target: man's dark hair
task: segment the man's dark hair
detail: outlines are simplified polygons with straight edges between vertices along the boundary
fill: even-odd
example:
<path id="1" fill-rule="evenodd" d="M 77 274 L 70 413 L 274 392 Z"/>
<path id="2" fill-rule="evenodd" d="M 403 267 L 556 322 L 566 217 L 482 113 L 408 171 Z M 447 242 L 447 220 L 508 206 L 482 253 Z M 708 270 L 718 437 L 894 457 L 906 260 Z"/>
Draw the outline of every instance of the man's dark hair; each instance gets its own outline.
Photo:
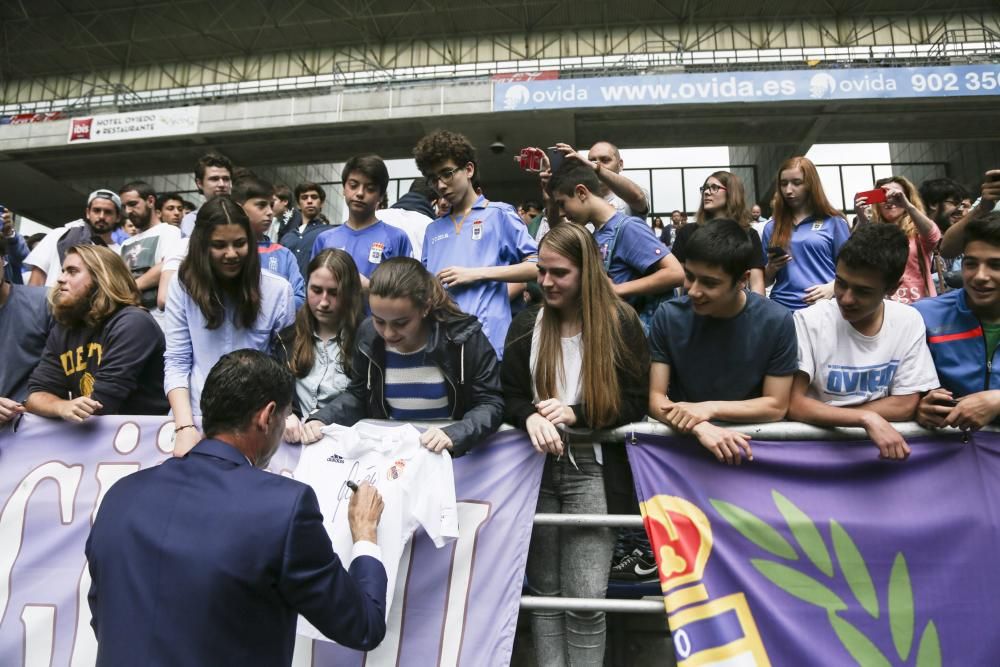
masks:
<path id="1" fill-rule="evenodd" d="M 676 209 L 670 212 L 671 217 L 672 217 L 674 213 L 682 214 L 683 216 L 683 212 L 679 210 Z"/>
<path id="2" fill-rule="evenodd" d="M 219 434 L 239 431 L 248 427 L 253 416 L 271 401 L 275 402 L 279 413 L 292 403 L 294 395 L 295 379 L 288 368 L 258 350 L 240 349 L 222 356 L 211 369 L 204 384 L 200 402 L 205 436 L 212 438 Z"/>
<path id="3" fill-rule="evenodd" d="M 287 203 L 292 203 L 292 189 L 286 184 L 280 183 L 275 185 L 274 190 L 274 195 L 279 199 Z"/>
<path id="4" fill-rule="evenodd" d="M 533 208 L 540 211 L 542 210 L 541 204 L 536 200 L 526 200 L 520 204 L 520 208 L 525 211 Z"/>
<path id="5" fill-rule="evenodd" d="M 156 193 L 152 186 L 143 181 L 133 181 L 125 184 L 120 187 L 118 193 L 120 196 L 129 191 L 136 191 L 140 198 L 144 200 L 152 196 L 155 200 Z"/>
<path id="6" fill-rule="evenodd" d="M 957 181 L 950 178 L 938 178 L 929 180 L 920 183 L 919 192 L 921 198 L 926 206 L 937 206 L 946 200 L 950 199 L 960 203 L 968 194 L 966 188 Z"/>
<path id="7" fill-rule="evenodd" d="M 204 155 L 197 161 L 194 173 L 196 180 L 203 180 L 208 167 L 226 168 L 232 178 L 234 168 L 232 162 L 226 157 L 217 153 L 209 153 Z"/>
<path id="8" fill-rule="evenodd" d="M 326 192 L 319 184 L 311 182 L 305 182 L 297 184 L 294 190 L 295 202 L 297 204 L 302 194 L 311 191 L 317 192 L 320 198 L 321 202 L 325 202 L 326 196 Z"/>
<path id="9" fill-rule="evenodd" d="M 389 174 L 386 165 L 380 156 L 372 154 L 353 156 L 346 162 L 341 175 L 341 182 L 346 183 L 351 172 L 359 172 L 376 184 L 381 195 L 386 195 L 389 182 Z"/>
<path id="10" fill-rule="evenodd" d="M 186 212 L 190 212 L 194 211 L 198 209 L 198 207 L 195 203 L 190 201 L 191 200 L 182 199 L 182 206 Z"/>
<path id="11" fill-rule="evenodd" d="M 274 187 L 271 183 L 264 180 L 251 173 L 250 173 L 233 180 L 232 188 L 232 197 L 235 202 L 241 205 L 251 199 L 258 198 L 264 198 L 270 200 L 274 193 Z"/>
<path id="12" fill-rule="evenodd" d="M 548 184 L 548 192 L 551 197 L 557 194 L 572 195 L 577 185 L 582 185 L 595 194 L 599 194 L 601 190 L 601 183 L 594 170 L 590 165 L 584 164 L 576 160 L 567 160 L 554 172 Z"/>
<path id="13" fill-rule="evenodd" d="M 1000 247 L 1000 211 L 995 211 L 984 216 L 978 217 L 969 222 L 965 229 L 964 246 L 975 241 L 981 241 L 990 245 Z"/>
<path id="14" fill-rule="evenodd" d="M 183 205 L 184 200 L 180 194 L 176 192 L 169 192 L 161 194 L 157 197 L 155 207 L 157 211 L 161 210 L 167 201 L 173 200 L 179 202 Z"/>
<path id="15" fill-rule="evenodd" d="M 411 183 L 408 193 L 416 193 L 425 198 L 429 202 L 434 202 L 437 198 L 437 194 L 427 183 L 426 178 L 415 178 Z"/>
<path id="16" fill-rule="evenodd" d="M 838 263 L 843 262 L 849 269 L 872 271 L 880 273 L 887 292 L 896 289 L 904 272 L 909 254 L 909 244 L 905 233 L 898 226 L 891 224 L 870 224 L 858 228 L 842 247 L 837 258 Z"/>
<path id="17" fill-rule="evenodd" d="M 470 162 L 475 168 L 471 182 L 474 187 L 478 186 L 479 178 L 479 169 L 474 146 L 464 135 L 444 130 L 438 130 L 421 138 L 413 149 L 413 154 L 418 168 L 425 176 L 429 176 L 435 165 L 442 163 L 450 159 L 454 161 L 456 166 L 460 169 Z"/>
<path id="18" fill-rule="evenodd" d="M 754 258 L 753 244 L 747 232 L 734 219 L 719 218 L 698 225 L 688 240 L 686 250 L 686 261 L 698 261 L 713 266 L 718 266 L 735 281 L 741 280 L 752 265 Z"/>
<path id="19" fill-rule="evenodd" d="M 46 234 L 45 232 L 40 232 L 27 237 L 26 242 L 30 250 L 34 248 L 41 240 L 45 238 Z"/>

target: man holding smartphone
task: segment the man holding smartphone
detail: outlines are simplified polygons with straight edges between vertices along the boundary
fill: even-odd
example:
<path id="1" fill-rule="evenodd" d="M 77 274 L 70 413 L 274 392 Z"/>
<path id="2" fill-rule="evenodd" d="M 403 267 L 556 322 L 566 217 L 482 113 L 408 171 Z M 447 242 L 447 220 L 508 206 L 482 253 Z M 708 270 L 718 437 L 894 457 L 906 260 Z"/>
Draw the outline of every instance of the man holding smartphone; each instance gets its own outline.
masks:
<path id="1" fill-rule="evenodd" d="M 927 332 L 927 340 L 940 380 L 940 387 L 927 393 L 920 402 L 916 420 L 928 428 L 956 427 L 965 430 L 976 430 L 996 420 L 1000 412 L 1000 373 L 995 368 L 996 353 L 1000 340 L 1000 211 L 985 216 L 974 219 L 965 226 L 962 266 L 963 289 L 955 290 L 934 298 L 918 301 L 914 306 L 923 317 Z M 984 198 L 988 190 L 984 184 Z M 996 193 L 1000 195 L 999 181 Z"/>

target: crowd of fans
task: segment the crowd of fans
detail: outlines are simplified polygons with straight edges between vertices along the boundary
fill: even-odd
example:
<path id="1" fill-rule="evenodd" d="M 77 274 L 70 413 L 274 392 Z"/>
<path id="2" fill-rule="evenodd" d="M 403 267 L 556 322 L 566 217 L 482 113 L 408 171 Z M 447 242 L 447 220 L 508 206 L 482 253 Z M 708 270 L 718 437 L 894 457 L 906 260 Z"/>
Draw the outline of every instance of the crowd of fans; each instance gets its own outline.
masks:
<path id="1" fill-rule="evenodd" d="M 9 348 L 0 372 L 0 423 L 16 422 L 24 412 L 78 423 L 99 414 L 173 414 L 176 455 L 184 455 L 202 438 L 196 423 L 207 373 L 222 355 L 242 347 L 265 351 L 288 365 L 297 379 L 297 408 L 285 425 L 285 440 L 309 444 L 322 437 L 321 426 L 373 418 L 406 421 L 450 420 L 421 434 L 426 448 L 461 455 L 505 421 L 525 430 L 546 461 L 538 507 L 545 512 L 628 512 L 636 503 L 622 446 L 567 447 L 566 428 L 602 430 L 650 417 L 694 438 L 725 464 L 754 458 L 749 438 L 724 424 L 794 420 L 822 426 L 861 426 L 884 459 L 905 460 L 910 448 L 892 423 L 915 420 L 926 427 L 976 430 L 1000 416 L 1000 377 L 991 364 L 1000 340 L 1000 213 L 990 213 L 1000 196 L 1000 170 L 989 171 L 975 196 L 948 178 L 915 185 L 901 175 L 881 180 L 856 199 L 853 225 L 829 203 L 813 163 L 794 156 L 779 166 L 769 219 L 749 201 L 739 176 L 721 170 L 707 177 L 693 223 L 681 210 L 647 224 L 649 194 L 626 177 L 618 148 L 600 141 L 587 154 L 558 143 L 537 168 L 540 200 L 513 205 L 488 200 L 473 146 L 460 134 L 440 130 L 419 140 L 413 154 L 423 176 L 390 208 L 385 207 L 389 173 L 379 156 L 349 158 L 341 174 L 348 218 L 337 225 L 322 215 L 326 192 L 317 184 L 273 185 L 215 153 L 199 159 L 193 177 L 206 202 L 186 215 L 184 198 L 137 181 L 88 195 L 82 217 L 35 239 L 14 233 L 10 211 L 4 211 L 0 329 Z M 600 596 L 606 586 L 615 537 L 611 531 L 567 531 L 538 527 L 527 568 L 531 585 L 544 595 Z M 574 663 L 589 664 L 603 653 L 604 617 L 598 613 L 535 612 L 533 620 L 540 664 L 565 651 Z"/>

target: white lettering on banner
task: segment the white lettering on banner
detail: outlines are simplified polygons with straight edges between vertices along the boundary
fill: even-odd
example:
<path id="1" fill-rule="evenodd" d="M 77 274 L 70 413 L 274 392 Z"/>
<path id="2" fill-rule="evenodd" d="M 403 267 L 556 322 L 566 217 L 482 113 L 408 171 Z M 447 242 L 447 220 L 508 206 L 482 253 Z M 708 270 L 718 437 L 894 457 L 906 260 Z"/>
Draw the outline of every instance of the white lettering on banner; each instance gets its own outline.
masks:
<path id="1" fill-rule="evenodd" d="M 91 616 L 88 600 L 89 589 L 92 581 L 87 563 L 85 560 L 78 585 L 76 626 L 70 667 L 89 667 L 95 664 L 97 655 L 97 644 L 96 637 L 90 626 Z M 141 467 L 139 463 L 100 463 L 97 468 L 96 477 L 98 481 L 98 494 L 91 514 L 90 523 L 94 523 L 100 506 L 107 492 L 113 484 L 128 475 L 138 471 Z M 125 423 L 119 433 L 127 426 L 135 426 Z M 138 435 L 139 431 L 137 425 L 134 433 Z M 115 440 L 117 450 L 118 436 Z"/>
<path id="2" fill-rule="evenodd" d="M 438 667 L 457 667 L 463 642 L 466 614 L 469 602 L 477 538 L 480 529 L 490 517 L 491 505 L 486 501 L 466 500 L 457 502 L 459 536 L 453 545 L 453 555 L 448 579 L 449 583 L 444 612 L 441 619 L 441 646 Z M 410 541 L 401 559 L 395 585 L 394 604 L 387 621 L 387 631 L 383 642 L 374 650 L 367 653 L 364 663 L 365 667 L 388 667 L 398 665 L 400 659 L 402 614 L 405 606 L 405 597 L 412 565 Z M 311 665 L 315 646 L 313 641 L 297 635 L 292 663 L 293 667 L 307 667 Z"/>
<path id="3" fill-rule="evenodd" d="M 5 618 L 10 595 L 12 572 L 15 563 L 23 545 L 23 536 L 28 502 L 38 485 L 46 479 L 51 479 L 56 483 L 59 494 L 60 518 L 64 526 L 70 524 L 73 519 L 75 499 L 83 473 L 83 465 L 68 466 L 62 462 L 50 461 L 39 466 L 26 475 L 6 503 L 0 515 L 0 545 L 5 545 L 0 551 L 0 623 Z M 9 545 L 17 545 L 16 550 Z"/>
<path id="4" fill-rule="evenodd" d="M 460 535 L 455 544 L 451 570 L 449 578 L 449 588 L 442 635 L 442 648 L 439 666 L 457 667 L 461 651 L 472 576 L 472 567 L 479 530 L 489 517 L 490 507 L 489 503 L 464 501 L 457 504 Z"/>
<path id="5" fill-rule="evenodd" d="M 41 605 L 29 604 L 24 606 L 21 615 L 25 638 L 24 647 L 24 667 L 51 667 L 55 642 L 55 627 L 56 605 Z"/>

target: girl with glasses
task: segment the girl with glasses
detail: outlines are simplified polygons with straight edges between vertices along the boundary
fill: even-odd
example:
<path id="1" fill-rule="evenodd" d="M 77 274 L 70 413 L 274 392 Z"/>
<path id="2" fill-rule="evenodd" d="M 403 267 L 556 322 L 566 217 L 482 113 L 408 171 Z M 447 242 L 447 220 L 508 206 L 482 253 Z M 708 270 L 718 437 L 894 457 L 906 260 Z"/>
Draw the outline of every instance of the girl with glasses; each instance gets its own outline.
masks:
<path id="1" fill-rule="evenodd" d="M 685 262 L 687 241 L 698 227 L 708 221 L 716 219 L 731 219 L 736 221 L 746 232 L 754 246 L 755 260 L 750 270 L 749 289 L 763 296 L 765 293 L 763 263 L 755 258 L 762 255 L 760 235 L 750 226 L 753 221 L 746 203 L 745 189 L 742 180 L 737 176 L 727 171 L 717 171 L 710 175 L 699 189 L 701 193 L 701 200 L 696 216 L 696 225 L 686 225 L 677 231 L 672 251 L 679 261 Z"/>

